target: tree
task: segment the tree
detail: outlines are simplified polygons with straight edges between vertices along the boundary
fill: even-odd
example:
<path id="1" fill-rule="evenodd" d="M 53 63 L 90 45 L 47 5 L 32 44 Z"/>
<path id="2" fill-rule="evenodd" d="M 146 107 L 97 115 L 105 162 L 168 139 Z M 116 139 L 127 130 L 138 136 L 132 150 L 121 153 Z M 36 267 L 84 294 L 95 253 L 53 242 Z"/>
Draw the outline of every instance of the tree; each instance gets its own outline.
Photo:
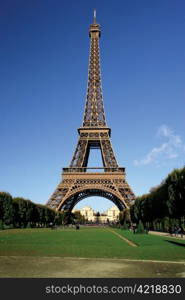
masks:
<path id="1" fill-rule="evenodd" d="M 137 197 L 133 206 L 131 210 L 132 223 L 133 221 L 135 224 L 135 221 L 138 225 L 140 218 L 141 220 L 142 214 L 141 203 L 142 199 L 141 197 Z"/>
<path id="2" fill-rule="evenodd" d="M 85 218 L 81 213 L 80 211 L 75 211 L 74 214 L 74 218 L 76 223 L 83 224 L 85 223 Z"/>
<path id="3" fill-rule="evenodd" d="M 3 222 L 4 224 L 9 225 L 13 224 L 13 204 L 12 197 L 9 193 L 5 192 L 0 192 L 0 218 Z"/>
<path id="4" fill-rule="evenodd" d="M 140 234 L 145 233 L 144 227 L 142 221 L 140 220 L 138 225 L 136 233 Z"/>
<path id="5" fill-rule="evenodd" d="M 46 226 L 48 227 L 51 225 L 49 224 L 54 224 L 55 218 L 55 214 L 57 213 L 53 210 L 47 207 L 46 208 L 45 214 L 46 220 Z"/>
<path id="6" fill-rule="evenodd" d="M 126 230 L 128 229 L 128 225 L 126 221 L 126 219 L 123 224 L 123 229 Z"/>
<path id="7" fill-rule="evenodd" d="M 184 196 L 185 184 L 185 168 L 181 170 L 176 169 L 170 174 L 169 175 L 166 181 L 168 186 L 168 199 L 167 203 L 170 217 L 173 217 L 179 219 L 180 227 L 181 225 L 181 219 L 185 214 L 185 200 Z"/>
<path id="8" fill-rule="evenodd" d="M 18 197 L 14 198 L 14 201 L 17 202 L 18 208 L 18 221 L 19 227 L 24 227 L 25 229 L 29 221 L 28 212 L 28 206 L 27 202 L 24 198 L 20 197 Z"/>
<path id="9" fill-rule="evenodd" d="M 130 208 L 130 212 L 131 220 L 134 224 L 135 223 L 137 222 L 137 215 L 135 209 L 136 211 L 136 207 L 134 203 Z"/>
<path id="10" fill-rule="evenodd" d="M 63 211 L 57 211 L 55 212 L 55 216 L 54 223 L 57 225 L 63 225 L 64 218 L 64 214 Z"/>
<path id="11" fill-rule="evenodd" d="M 136 198 L 134 205 L 131 206 L 130 211 L 131 218 L 133 222 L 138 224 L 140 219 L 146 227 L 150 226 L 151 229 L 163 230 L 167 230 L 168 227 L 177 225 L 177 219 L 180 226 L 181 226 L 185 216 L 185 167 L 182 169 L 175 169 L 168 175 L 166 179 L 162 181 L 159 185 L 150 189 L 150 193 Z"/>
<path id="12" fill-rule="evenodd" d="M 4 205 L 3 207 L 4 199 L 4 195 L 5 193 L 4 192 L 0 192 L 0 220 L 3 220 L 4 214 Z"/>
<path id="13" fill-rule="evenodd" d="M 120 211 L 119 216 L 119 221 L 122 226 L 124 223 L 130 224 L 131 220 L 130 215 L 130 211 L 129 209 L 125 209 L 122 211 Z M 127 227 L 128 229 L 128 226 Z"/>
<path id="14" fill-rule="evenodd" d="M 37 210 L 37 222 L 40 227 L 45 227 L 46 225 L 46 221 L 47 217 L 46 219 L 47 210 L 46 206 L 39 204 L 38 203 L 36 208 Z M 50 216 L 49 217 L 50 219 Z"/>
<path id="15" fill-rule="evenodd" d="M 15 200 L 15 198 L 13 198 L 13 223 L 14 227 L 21 227 L 19 213 L 19 206 L 18 201 Z"/>
<path id="16" fill-rule="evenodd" d="M 0 230 L 3 230 L 4 229 L 4 225 L 2 219 L 0 219 Z"/>

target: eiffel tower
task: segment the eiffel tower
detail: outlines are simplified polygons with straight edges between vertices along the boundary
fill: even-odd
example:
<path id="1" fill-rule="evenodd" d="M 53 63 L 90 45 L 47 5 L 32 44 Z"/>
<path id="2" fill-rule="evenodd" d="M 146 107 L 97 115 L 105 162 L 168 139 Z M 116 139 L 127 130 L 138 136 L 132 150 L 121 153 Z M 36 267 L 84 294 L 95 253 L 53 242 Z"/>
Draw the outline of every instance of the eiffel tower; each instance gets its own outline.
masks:
<path id="1" fill-rule="evenodd" d="M 125 168 L 119 167 L 114 153 L 112 147 L 110 138 L 111 134 L 111 129 L 107 126 L 104 109 L 101 84 L 100 61 L 99 39 L 101 34 L 100 26 L 96 21 L 96 11 L 94 11 L 94 22 L 90 26 L 89 30 L 90 44 L 90 51 L 88 77 L 87 95 L 84 116 L 82 125 L 78 130 L 79 137 L 76 149 L 69 167 L 63 168 L 62 179 L 47 203 L 48 207 L 58 210 L 64 210 L 71 211 L 78 202 L 89 196 L 100 196 L 111 200 L 121 211 L 130 207 L 135 197 L 131 189 L 126 180 Z M 92 168 L 87 167 L 88 163 L 89 155 L 91 149 L 99 149 L 101 152 L 103 167 Z"/>

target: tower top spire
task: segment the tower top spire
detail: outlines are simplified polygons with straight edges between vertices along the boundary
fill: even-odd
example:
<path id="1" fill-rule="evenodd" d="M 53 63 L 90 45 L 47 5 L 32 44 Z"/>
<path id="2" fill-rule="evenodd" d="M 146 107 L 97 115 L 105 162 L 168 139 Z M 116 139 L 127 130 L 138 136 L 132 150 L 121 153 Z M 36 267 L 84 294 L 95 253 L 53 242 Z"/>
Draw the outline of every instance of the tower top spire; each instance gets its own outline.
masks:
<path id="1" fill-rule="evenodd" d="M 91 37 L 95 35 L 97 34 L 95 33 L 97 33 L 100 38 L 101 33 L 100 26 L 101 25 L 97 24 L 96 17 L 96 9 L 94 9 L 93 14 L 93 22 L 90 26 L 89 31 L 89 36 Z M 94 32 L 95 34 L 93 34 Z"/>
<path id="2" fill-rule="evenodd" d="M 94 9 L 94 24 L 96 24 L 96 9 Z"/>
<path id="3" fill-rule="evenodd" d="M 88 82 L 87 95 L 83 123 L 83 127 L 88 128 L 98 128 L 107 127 L 105 118 L 105 114 L 104 110 L 102 90 L 101 83 L 100 60 L 99 38 L 101 33 L 100 29 L 100 25 L 96 23 L 96 10 L 94 10 L 94 23 L 90 25 L 89 31 L 90 41 L 90 52 L 89 63 Z"/>

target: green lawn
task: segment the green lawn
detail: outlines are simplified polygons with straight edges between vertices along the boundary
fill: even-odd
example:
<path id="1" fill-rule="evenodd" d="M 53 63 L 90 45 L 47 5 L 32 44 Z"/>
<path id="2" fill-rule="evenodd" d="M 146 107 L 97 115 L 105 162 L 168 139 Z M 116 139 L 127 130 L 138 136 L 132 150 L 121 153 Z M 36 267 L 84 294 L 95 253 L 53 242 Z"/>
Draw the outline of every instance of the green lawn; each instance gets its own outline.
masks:
<path id="1" fill-rule="evenodd" d="M 151 234 L 145 235 L 134 234 L 128 231 L 118 229 L 114 229 L 114 231 L 124 236 L 138 245 L 138 247 L 133 247 L 129 245 L 123 240 L 106 228 L 91 228 L 81 227 L 80 230 L 70 229 L 59 229 L 55 230 L 47 229 L 20 229 L 4 230 L 0 231 L 0 256 L 11 256 L 60 257 L 73 257 L 96 258 L 119 258 L 130 259 L 153 260 L 178 261 L 185 261 L 185 247 L 175 244 L 169 242 L 170 240 L 181 243 L 185 243 L 182 239 L 174 239 L 165 237 L 150 235 Z"/>
<path id="2" fill-rule="evenodd" d="M 132 250 L 128 256 L 128 258 L 135 258 L 143 260 L 159 260 L 180 261 L 185 261 L 185 240 L 179 238 L 179 239 L 175 238 L 160 236 L 149 234 L 132 234 L 134 233 L 127 230 L 113 229 L 117 232 L 125 237 L 129 240 L 134 242 L 139 247 L 132 249 Z"/>

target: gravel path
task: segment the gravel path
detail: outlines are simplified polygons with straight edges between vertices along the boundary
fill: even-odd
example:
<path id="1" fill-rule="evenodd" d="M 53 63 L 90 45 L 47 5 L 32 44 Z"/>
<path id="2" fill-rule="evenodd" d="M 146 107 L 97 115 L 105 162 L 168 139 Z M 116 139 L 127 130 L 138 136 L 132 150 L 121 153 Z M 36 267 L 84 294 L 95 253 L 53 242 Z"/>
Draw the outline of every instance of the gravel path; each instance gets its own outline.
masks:
<path id="1" fill-rule="evenodd" d="M 131 246 L 136 247 L 138 246 L 133 242 L 124 237 L 113 230 L 108 229 L 108 231 L 109 231 L 116 235 L 123 240 L 128 244 Z"/>

